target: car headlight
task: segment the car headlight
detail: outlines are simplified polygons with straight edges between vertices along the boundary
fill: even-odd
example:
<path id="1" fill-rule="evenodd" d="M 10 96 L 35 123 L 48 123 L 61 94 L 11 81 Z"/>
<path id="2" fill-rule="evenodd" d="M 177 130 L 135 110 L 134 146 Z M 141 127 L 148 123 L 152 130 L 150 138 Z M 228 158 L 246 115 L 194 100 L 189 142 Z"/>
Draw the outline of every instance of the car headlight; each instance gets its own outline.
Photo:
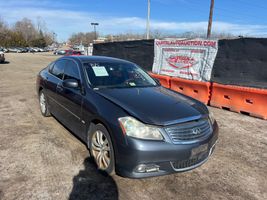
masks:
<path id="1" fill-rule="evenodd" d="M 158 128 L 144 124 L 132 117 L 126 116 L 128 117 L 123 117 L 118 119 L 123 132 L 125 134 L 129 136 L 142 139 L 153 140 L 163 140 L 163 137 Z"/>
<path id="2" fill-rule="evenodd" d="M 209 110 L 209 118 L 211 122 L 211 124 L 214 124 L 215 120 L 213 113 Z"/>

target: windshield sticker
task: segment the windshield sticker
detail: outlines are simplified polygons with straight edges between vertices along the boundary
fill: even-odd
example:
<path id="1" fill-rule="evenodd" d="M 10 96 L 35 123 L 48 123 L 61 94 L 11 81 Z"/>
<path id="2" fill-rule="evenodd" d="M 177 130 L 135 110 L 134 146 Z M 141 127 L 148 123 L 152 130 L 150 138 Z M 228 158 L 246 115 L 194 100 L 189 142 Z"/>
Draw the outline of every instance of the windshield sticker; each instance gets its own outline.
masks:
<path id="1" fill-rule="evenodd" d="M 131 86 L 135 86 L 137 85 L 133 82 L 129 82 L 129 85 Z"/>
<path id="2" fill-rule="evenodd" d="M 109 76 L 109 75 L 105 67 L 103 66 L 96 66 L 92 67 L 92 68 L 96 77 Z"/>

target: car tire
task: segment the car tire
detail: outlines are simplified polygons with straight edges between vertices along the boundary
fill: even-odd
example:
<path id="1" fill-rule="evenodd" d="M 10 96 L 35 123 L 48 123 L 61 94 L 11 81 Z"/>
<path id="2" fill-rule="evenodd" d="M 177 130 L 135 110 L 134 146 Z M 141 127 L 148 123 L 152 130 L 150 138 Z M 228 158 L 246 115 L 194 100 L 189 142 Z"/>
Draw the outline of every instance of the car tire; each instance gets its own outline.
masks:
<path id="1" fill-rule="evenodd" d="M 94 159 L 98 169 L 104 171 L 110 175 L 116 174 L 115 173 L 115 162 L 114 149 L 113 147 L 111 138 L 109 133 L 105 127 L 105 126 L 99 123 L 100 124 L 93 125 L 88 135 L 88 146 L 90 153 L 90 154 Z"/>
<path id="2" fill-rule="evenodd" d="M 48 107 L 47 100 L 47 99 L 42 89 L 39 93 L 39 102 L 41 114 L 45 117 L 49 117 L 51 115 Z"/>

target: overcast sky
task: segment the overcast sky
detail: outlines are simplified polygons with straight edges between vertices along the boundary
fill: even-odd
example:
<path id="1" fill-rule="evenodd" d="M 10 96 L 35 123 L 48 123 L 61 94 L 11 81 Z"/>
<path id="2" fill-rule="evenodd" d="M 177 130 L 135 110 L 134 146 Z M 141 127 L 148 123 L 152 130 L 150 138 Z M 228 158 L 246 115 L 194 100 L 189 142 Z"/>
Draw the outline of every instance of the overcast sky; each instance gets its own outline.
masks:
<path id="1" fill-rule="evenodd" d="M 0 0 L 0 7 L 1 9 L 0 16 L 10 25 L 24 17 L 31 18 L 35 23 L 39 16 L 46 22 L 48 29 L 55 32 L 60 41 L 66 40 L 72 33 L 79 32 L 93 31 L 93 27 L 89 24 L 96 21 L 100 24 L 97 28 L 100 34 L 108 34 L 130 32 L 145 33 L 147 6 L 147 0 Z M 213 31 L 242 35 L 259 36 L 267 37 L 267 5 L 266 0 L 215 0 L 214 20 Z M 195 31 L 206 32 L 210 0 L 151 0 L 151 28 L 170 33 L 178 33 L 190 31 Z"/>

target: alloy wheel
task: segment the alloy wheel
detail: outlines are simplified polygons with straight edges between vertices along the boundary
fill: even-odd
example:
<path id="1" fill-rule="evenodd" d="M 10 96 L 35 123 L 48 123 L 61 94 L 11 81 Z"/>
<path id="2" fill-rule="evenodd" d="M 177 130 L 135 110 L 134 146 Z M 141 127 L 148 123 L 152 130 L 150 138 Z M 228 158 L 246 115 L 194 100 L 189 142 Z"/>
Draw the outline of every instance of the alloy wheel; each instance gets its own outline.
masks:
<path id="1" fill-rule="evenodd" d="M 44 114 L 46 111 L 46 102 L 45 97 L 43 93 L 44 92 L 41 92 L 40 97 L 40 104 L 41 112 Z"/>
<path id="2" fill-rule="evenodd" d="M 103 132 L 99 130 L 98 130 L 93 134 L 92 138 L 91 143 L 93 157 L 94 157 L 99 169 L 104 170 L 105 170 L 109 167 L 111 160 L 110 144 L 109 143 L 107 138 Z"/>

